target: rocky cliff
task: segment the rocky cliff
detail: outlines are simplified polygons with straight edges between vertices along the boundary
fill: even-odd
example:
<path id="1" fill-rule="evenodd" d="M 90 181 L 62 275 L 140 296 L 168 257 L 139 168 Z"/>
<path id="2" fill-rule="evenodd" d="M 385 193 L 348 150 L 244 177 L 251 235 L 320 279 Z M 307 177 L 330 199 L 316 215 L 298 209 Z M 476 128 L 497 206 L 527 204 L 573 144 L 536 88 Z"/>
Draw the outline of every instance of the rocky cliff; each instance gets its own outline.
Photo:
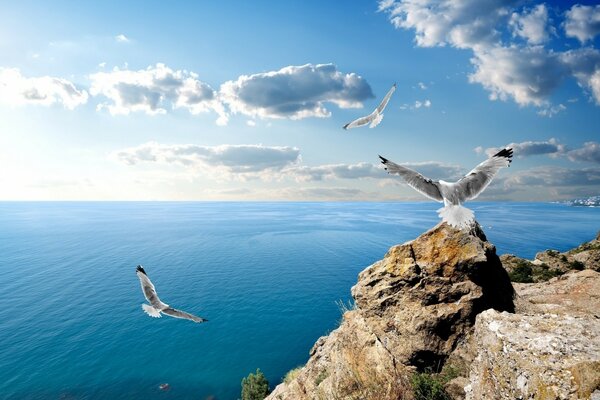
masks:
<path id="1" fill-rule="evenodd" d="M 567 313 L 554 312 L 562 306 L 552 304 L 566 299 L 551 298 L 552 291 L 528 289 L 516 296 L 512 284 L 495 251 L 479 227 L 469 232 L 461 231 L 442 223 L 410 242 L 392 247 L 384 258 L 362 271 L 352 292 L 356 308 L 344 313 L 340 326 L 328 335 L 320 338 L 311 349 L 309 361 L 291 380 L 276 387 L 268 399 L 290 400 L 313 399 L 418 399 L 421 382 L 427 390 L 427 381 L 417 381 L 419 376 L 445 377 L 437 382 L 438 398 L 502 399 L 527 398 L 588 398 L 600 384 L 600 320 L 589 309 L 599 310 L 595 303 L 571 299 L 579 308 L 578 314 L 565 319 Z M 564 296 L 569 296 L 576 290 L 594 290 L 600 282 L 600 273 L 585 270 L 586 277 L 565 275 L 559 279 L 570 280 L 571 289 Z"/>
<path id="2" fill-rule="evenodd" d="M 471 232 L 462 232 L 442 223 L 413 241 L 392 247 L 383 258 L 360 273 L 357 284 L 351 289 L 356 308 L 344 314 L 341 325 L 328 336 L 320 338 L 310 352 L 310 359 L 294 380 L 275 389 L 268 399 L 389 399 L 410 398 L 412 391 L 409 378 L 416 371 L 437 371 L 442 369 L 449 358 L 470 333 L 478 313 L 490 308 L 514 312 L 513 289 L 506 272 L 502 267 L 493 245 L 488 242 L 479 227 Z"/>

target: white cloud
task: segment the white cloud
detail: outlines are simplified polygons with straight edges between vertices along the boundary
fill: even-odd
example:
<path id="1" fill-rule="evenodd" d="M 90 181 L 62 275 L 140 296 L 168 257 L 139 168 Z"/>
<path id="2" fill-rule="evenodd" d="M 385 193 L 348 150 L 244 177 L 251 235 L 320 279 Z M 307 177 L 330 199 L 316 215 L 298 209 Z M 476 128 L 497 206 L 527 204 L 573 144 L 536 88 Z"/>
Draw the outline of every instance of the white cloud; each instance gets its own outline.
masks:
<path id="1" fill-rule="evenodd" d="M 450 45 L 457 48 L 468 49 L 474 53 L 471 61 L 476 69 L 469 77 L 470 82 L 480 84 L 489 92 L 492 100 L 513 100 L 520 105 L 533 105 L 544 108 L 540 114 L 550 116 L 555 114 L 549 105 L 550 96 L 566 77 L 574 75 L 581 86 L 591 91 L 596 101 L 600 106 L 600 68 L 597 61 L 597 49 L 585 48 L 570 51 L 546 49 L 542 45 L 548 43 L 549 35 L 557 33 L 548 16 L 549 10 L 544 3 L 530 8 L 523 7 L 524 2 L 517 0 L 394 0 L 379 1 L 379 10 L 388 12 L 391 24 L 400 29 L 414 30 L 417 46 L 428 47 Z M 565 28 L 567 35 L 579 38 L 583 42 L 590 40 L 600 32 L 600 6 L 591 7 L 578 5 L 571 8 L 566 14 Z M 517 37 L 525 39 L 526 43 L 510 40 Z M 512 31 L 512 38 L 505 33 Z M 554 111 L 561 111 L 559 106 Z"/>
<path id="2" fill-rule="evenodd" d="M 399 1 L 380 1 L 379 10 L 388 12 L 392 23 L 395 27 L 405 29 L 414 29 L 416 33 L 415 38 L 417 45 L 424 47 L 442 46 L 448 44 L 460 48 L 470 48 L 487 43 L 493 43 L 498 36 L 498 32 L 495 27 L 499 20 L 507 16 L 510 7 L 518 3 L 518 0 L 460 0 L 450 1 L 428 0 L 401 0 Z"/>
<path id="3" fill-rule="evenodd" d="M 425 90 L 427 89 L 427 85 L 422 82 L 419 82 L 418 85 L 420 89 Z"/>
<path id="4" fill-rule="evenodd" d="M 541 44 L 548 40 L 549 36 L 547 28 L 548 16 L 548 11 L 545 4 L 539 4 L 530 10 L 525 10 L 521 13 L 513 12 L 509 21 L 509 26 L 511 29 L 514 36 L 519 36 L 526 40 L 530 44 L 534 45 Z"/>
<path id="5" fill-rule="evenodd" d="M 600 143 L 594 142 L 586 142 L 583 147 L 578 149 L 572 150 L 567 153 L 568 158 L 572 161 L 577 162 L 589 162 L 600 163 Z"/>
<path id="6" fill-rule="evenodd" d="M 590 90 L 597 104 L 600 105 L 600 51 L 592 48 L 582 48 L 576 50 L 568 51 L 560 55 L 562 62 L 570 68 L 571 72 L 577 80 L 580 86 Z"/>
<path id="7" fill-rule="evenodd" d="M 431 107 L 432 104 L 430 100 L 426 100 L 422 101 L 416 100 L 413 105 L 407 104 L 402 104 L 399 108 L 403 110 L 410 109 L 410 110 L 414 110 L 422 108 L 422 107 L 427 108 Z"/>
<path id="8" fill-rule="evenodd" d="M 415 101 L 414 109 L 415 108 L 417 109 L 423 107 L 428 108 L 431 106 L 431 102 L 430 100 L 426 100 L 422 102 L 420 101 Z"/>
<path id="9" fill-rule="evenodd" d="M 256 126 L 256 122 L 253 120 L 247 120 L 246 123 L 246 125 L 252 127 Z"/>
<path id="10" fill-rule="evenodd" d="M 237 80 L 225 82 L 220 89 L 220 93 L 223 99 L 234 113 L 241 113 L 252 117 L 269 118 L 281 118 L 300 119 L 310 117 L 327 117 L 331 114 L 325 107 L 324 103 L 332 103 L 342 108 L 353 108 L 362 107 L 362 102 L 373 97 L 372 91 L 366 80 L 354 73 L 345 74 L 337 70 L 336 66 L 332 64 L 307 64 L 302 66 L 289 66 L 276 71 L 240 76 Z"/>
<path id="11" fill-rule="evenodd" d="M 286 146 L 236 145 L 203 146 L 190 144 L 178 145 L 166 145 L 153 142 L 149 142 L 139 146 L 116 151 L 110 157 L 127 165 L 134 165 L 144 163 L 172 164 L 191 168 L 200 173 L 219 179 L 270 179 L 274 174 L 294 165 L 300 162 L 300 152 L 298 148 Z"/>
<path id="12" fill-rule="evenodd" d="M 338 164 L 315 166 L 296 166 L 287 172 L 295 176 L 298 181 L 318 181 L 326 179 L 350 179 L 373 178 L 385 178 L 385 172 L 381 166 L 365 162 L 354 164 Z"/>
<path id="13" fill-rule="evenodd" d="M 564 26 L 566 36 L 577 38 L 582 43 L 592 39 L 600 33 L 600 5 L 590 6 L 581 5 L 577 4 L 567 11 Z"/>
<path id="14" fill-rule="evenodd" d="M 99 108 L 107 108 L 112 115 L 125 114 L 132 112 L 144 112 L 151 115 L 167 113 L 167 107 L 186 109 L 192 114 L 214 111 L 219 115 L 217 124 L 222 125 L 226 124 L 228 119 L 226 112 L 216 93 L 208 84 L 198 80 L 197 74 L 183 70 L 174 70 L 163 64 L 159 63 L 144 70 L 137 71 L 115 68 L 109 72 L 100 72 L 90 75 L 92 83 L 90 91 L 92 95 L 107 97 L 111 102 L 99 104 Z"/>
<path id="15" fill-rule="evenodd" d="M 505 186 L 510 187 L 523 186 L 521 187 L 542 186 L 571 186 L 594 185 L 600 185 L 600 168 L 594 168 L 572 169 L 559 167 L 543 166 L 522 171 L 518 171 L 506 178 Z"/>
<path id="16" fill-rule="evenodd" d="M 0 68 L 0 101 L 12 105 L 36 104 L 40 105 L 49 106 L 55 104 L 61 104 L 67 109 L 71 110 L 78 106 L 86 103 L 88 99 L 88 95 L 87 91 L 77 88 L 71 81 L 61 78 L 46 76 L 28 78 L 23 76 L 17 68 Z"/>
<path id="17" fill-rule="evenodd" d="M 519 143 L 510 143 L 502 147 L 492 147 L 484 150 L 481 146 L 475 148 L 476 153 L 481 154 L 483 151 L 489 157 L 495 154 L 499 151 L 505 148 L 512 148 L 515 156 L 520 157 L 526 157 L 534 155 L 547 155 L 556 156 L 564 154 L 566 150 L 566 147 L 555 139 L 552 138 L 546 141 L 527 141 Z"/>
<path id="18" fill-rule="evenodd" d="M 550 107 L 540 109 L 537 113 L 537 114 L 542 116 L 551 118 L 555 115 L 567 109 L 566 108 L 563 104 L 559 104 L 555 106 L 548 106 Z"/>
<path id="19" fill-rule="evenodd" d="M 554 89 L 560 84 L 567 72 L 559 57 L 555 54 L 546 52 L 542 47 L 529 47 L 523 48 L 514 46 L 512 47 L 493 47 L 483 50 L 477 51 L 471 61 L 476 67 L 475 72 L 469 76 L 469 81 L 482 84 L 490 93 L 490 100 L 505 100 L 511 98 L 520 105 L 526 105 L 533 104 L 537 106 L 546 105 L 547 99 Z"/>
<path id="20" fill-rule="evenodd" d="M 114 37 L 117 42 L 124 43 L 130 42 L 130 39 L 128 38 L 123 34 L 120 34 Z"/>

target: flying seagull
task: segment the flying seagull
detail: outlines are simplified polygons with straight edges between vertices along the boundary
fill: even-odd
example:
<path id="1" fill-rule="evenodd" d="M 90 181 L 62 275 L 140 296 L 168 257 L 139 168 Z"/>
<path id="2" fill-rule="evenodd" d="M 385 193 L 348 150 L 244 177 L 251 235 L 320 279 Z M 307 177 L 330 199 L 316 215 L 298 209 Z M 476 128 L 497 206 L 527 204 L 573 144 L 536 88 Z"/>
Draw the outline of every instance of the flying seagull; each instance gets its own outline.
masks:
<path id="1" fill-rule="evenodd" d="M 396 84 L 395 82 L 384 98 L 375 110 L 370 114 L 364 117 L 359 118 L 343 126 L 343 129 L 347 130 L 347 129 L 359 127 L 366 125 L 370 123 L 370 128 L 374 128 L 380 123 L 383 118 L 383 112 L 396 88 Z"/>
<path id="2" fill-rule="evenodd" d="M 137 275 L 140 281 L 144 295 L 150 304 L 142 304 L 142 308 L 146 314 L 154 318 L 160 318 L 162 313 L 176 318 L 187 319 L 197 323 L 208 321 L 206 319 L 172 308 L 167 304 L 163 303 L 159 298 L 157 294 L 154 286 L 148 277 L 144 269 L 141 265 L 137 265 Z"/>
<path id="3" fill-rule="evenodd" d="M 474 212 L 460 205 L 466 201 L 475 199 L 489 184 L 500 168 L 509 166 L 512 160 L 513 152 L 512 148 L 505 148 L 481 163 L 457 182 L 434 181 L 414 171 L 379 156 L 388 173 L 400 175 L 409 186 L 427 197 L 440 202 L 444 202 L 444 207 L 438 210 L 438 214 L 444 221 L 457 228 L 467 228 L 474 220 Z"/>

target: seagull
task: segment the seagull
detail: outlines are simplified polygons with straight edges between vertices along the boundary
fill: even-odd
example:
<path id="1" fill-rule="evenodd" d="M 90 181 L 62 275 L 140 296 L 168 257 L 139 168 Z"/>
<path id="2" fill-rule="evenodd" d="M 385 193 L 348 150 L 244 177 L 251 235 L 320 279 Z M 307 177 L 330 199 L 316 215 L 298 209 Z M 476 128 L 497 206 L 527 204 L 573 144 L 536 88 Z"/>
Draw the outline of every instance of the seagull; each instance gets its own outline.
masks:
<path id="1" fill-rule="evenodd" d="M 157 294 L 154 286 L 148 277 L 144 269 L 140 264 L 136 267 L 138 279 L 139 278 L 144 295 L 150 304 L 142 304 L 142 308 L 146 314 L 154 318 L 160 318 L 162 313 L 176 318 L 187 319 L 197 323 L 201 323 L 207 321 L 206 319 L 172 308 L 167 304 L 163 303 L 159 298 Z"/>
<path id="2" fill-rule="evenodd" d="M 370 123 L 370 128 L 374 128 L 382 121 L 383 117 L 383 111 L 387 105 L 392 95 L 396 89 L 396 84 L 395 82 L 384 98 L 378 106 L 372 113 L 367 116 L 359 118 L 343 126 L 345 130 L 352 128 L 360 127 Z"/>
<path id="3" fill-rule="evenodd" d="M 461 205 L 464 201 L 475 199 L 490 183 L 500 168 L 509 166 L 512 160 L 513 152 L 512 148 L 505 148 L 481 163 L 457 182 L 434 181 L 410 169 L 395 163 L 383 157 L 379 156 L 388 173 L 400 175 L 405 180 L 407 184 L 420 193 L 434 200 L 444 203 L 444 207 L 436 211 L 443 220 L 451 225 L 460 229 L 469 227 L 475 219 L 473 211 Z"/>

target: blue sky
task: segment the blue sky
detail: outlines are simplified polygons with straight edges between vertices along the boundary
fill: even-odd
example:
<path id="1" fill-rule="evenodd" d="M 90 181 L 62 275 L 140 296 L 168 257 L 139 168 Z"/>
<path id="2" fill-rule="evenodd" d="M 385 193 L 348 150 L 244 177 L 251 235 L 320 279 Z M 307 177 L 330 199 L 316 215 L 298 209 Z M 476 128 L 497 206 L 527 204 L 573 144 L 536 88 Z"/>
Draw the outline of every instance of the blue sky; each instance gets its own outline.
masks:
<path id="1" fill-rule="evenodd" d="M 511 168 L 502 171 L 480 199 L 533 201 L 558 200 L 600 193 L 600 46 L 600 6 L 597 2 L 473 1 L 390 0 L 337 3 L 320 1 L 252 2 L 233 1 L 166 4 L 159 2 L 17 2 L 0 4 L 0 166 L 1 200 L 420 200 L 424 198 L 379 168 L 378 153 L 436 179 L 457 179 L 498 148 L 513 143 L 516 157 Z M 394 82 L 398 85 L 380 126 L 343 131 L 342 125 L 372 111 Z"/>

